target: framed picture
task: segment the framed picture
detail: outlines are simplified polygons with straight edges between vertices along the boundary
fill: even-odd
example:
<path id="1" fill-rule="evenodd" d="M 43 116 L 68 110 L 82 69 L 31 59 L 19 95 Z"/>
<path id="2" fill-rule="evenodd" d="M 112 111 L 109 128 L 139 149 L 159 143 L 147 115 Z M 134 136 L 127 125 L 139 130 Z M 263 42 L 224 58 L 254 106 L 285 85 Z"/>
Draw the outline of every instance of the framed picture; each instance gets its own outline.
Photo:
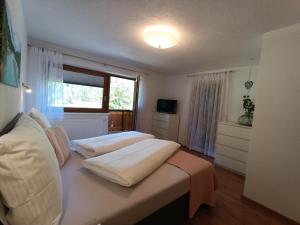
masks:
<path id="1" fill-rule="evenodd" d="M 21 46 L 18 38 L 13 26 L 12 19 L 11 15 L 7 6 L 4 0 L 0 0 L 0 82 L 10 86 L 16 87 L 20 87 L 20 73 L 21 51 Z"/>

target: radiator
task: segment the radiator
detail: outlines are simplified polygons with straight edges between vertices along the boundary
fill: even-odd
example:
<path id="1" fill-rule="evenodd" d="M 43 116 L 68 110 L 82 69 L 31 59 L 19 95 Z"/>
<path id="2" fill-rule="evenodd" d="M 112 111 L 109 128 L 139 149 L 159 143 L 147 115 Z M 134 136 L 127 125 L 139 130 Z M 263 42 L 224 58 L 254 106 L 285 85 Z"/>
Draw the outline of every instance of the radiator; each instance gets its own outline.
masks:
<path id="1" fill-rule="evenodd" d="M 108 113 L 65 113 L 63 122 L 62 123 L 66 130 L 71 140 L 78 139 L 93 137 L 104 135 L 108 133 Z"/>

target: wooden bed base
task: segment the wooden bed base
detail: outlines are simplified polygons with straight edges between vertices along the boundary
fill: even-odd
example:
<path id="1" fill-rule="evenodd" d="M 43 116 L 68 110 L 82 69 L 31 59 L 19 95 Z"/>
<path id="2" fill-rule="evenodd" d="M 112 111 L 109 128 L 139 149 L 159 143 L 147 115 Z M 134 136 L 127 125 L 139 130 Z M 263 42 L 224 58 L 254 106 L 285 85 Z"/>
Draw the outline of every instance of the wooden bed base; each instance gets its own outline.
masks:
<path id="1" fill-rule="evenodd" d="M 183 225 L 188 219 L 189 198 L 189 194 L 186 194 L 181 197 L 160 209 L 144 219 L 136 224 L 134 225 L 164 225 L 168 224 L 177 225 Z"/>

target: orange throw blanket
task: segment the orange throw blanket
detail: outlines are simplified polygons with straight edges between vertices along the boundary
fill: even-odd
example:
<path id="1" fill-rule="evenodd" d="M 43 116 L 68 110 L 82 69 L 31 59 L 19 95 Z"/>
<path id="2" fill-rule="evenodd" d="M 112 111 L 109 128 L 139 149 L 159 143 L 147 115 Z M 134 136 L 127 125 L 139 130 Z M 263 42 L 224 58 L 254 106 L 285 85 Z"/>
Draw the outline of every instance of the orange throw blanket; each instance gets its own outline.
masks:
<path id="1" fill-rule="evenodd" d="M 183 151 L 179 150 L 166 162 L 177 167 L 181 169 L 190 175 L 190 184 L 189 207 L 189 217 L 192 218 L 202 204 L 206 204 L 211 206 L 215 206 L 215 192 L 217 184 L 216 183 L 216 179 L 214 173 L 214 166 L 209 162 L 205 160 L 193 155 Z"/>

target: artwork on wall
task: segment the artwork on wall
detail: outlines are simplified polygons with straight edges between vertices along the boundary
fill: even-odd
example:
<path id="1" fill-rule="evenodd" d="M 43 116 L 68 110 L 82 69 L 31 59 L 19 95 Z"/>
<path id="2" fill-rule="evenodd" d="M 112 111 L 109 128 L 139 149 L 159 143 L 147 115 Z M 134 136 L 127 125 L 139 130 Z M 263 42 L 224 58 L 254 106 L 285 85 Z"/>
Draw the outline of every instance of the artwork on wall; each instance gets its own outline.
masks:
<path id="1" fill-rule="evenodd" d="M 19 87 L 20 83 L 20 73 L 21 51 L 21 46 L 13 25 L 11 15 L 7 6 L 4 0 L 0 0 L 0 82 L 13 87 Z"/>

